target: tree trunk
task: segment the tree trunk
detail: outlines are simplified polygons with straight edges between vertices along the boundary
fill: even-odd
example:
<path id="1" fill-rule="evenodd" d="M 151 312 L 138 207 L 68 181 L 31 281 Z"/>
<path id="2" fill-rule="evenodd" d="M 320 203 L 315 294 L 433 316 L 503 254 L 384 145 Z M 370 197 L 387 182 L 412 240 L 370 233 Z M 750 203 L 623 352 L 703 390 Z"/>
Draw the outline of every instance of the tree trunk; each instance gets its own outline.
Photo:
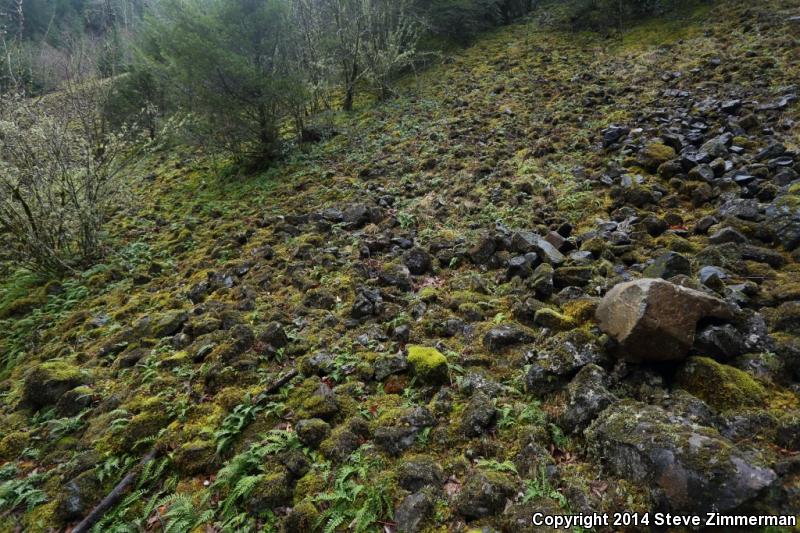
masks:
<path id="1" fill-rule="evenodd" d="M 354 61 L 351 72 L 346 72 L 346 93 L 343 105 L 343 109 L 346 111 L 352 111 L 355 89 L 355 84 L 358 74 L 358 64 Z"/>

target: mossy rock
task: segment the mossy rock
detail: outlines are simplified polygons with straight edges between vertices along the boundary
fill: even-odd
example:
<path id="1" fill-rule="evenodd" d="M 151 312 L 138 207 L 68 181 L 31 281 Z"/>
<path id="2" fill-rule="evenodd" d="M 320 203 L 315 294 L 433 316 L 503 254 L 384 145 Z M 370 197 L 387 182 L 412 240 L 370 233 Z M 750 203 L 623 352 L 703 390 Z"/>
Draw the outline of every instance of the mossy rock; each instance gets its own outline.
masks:
<path id="1" fill-rule="evenodd" d="M 19 318 L 29 313 L 34 309 L 42 306 L 47 302 L 48 296 L 43 287 L 32 292 L 28 295 L 24 297 L 16 299 L 0 310 L 0 320 L 11 318 Z"/>
<path id="2" fill-rule="evenodd" d="M 19 457 L 23 450 L 29 445 L 31 437 L 30 433 L 23 431 L 15 431 L 5 435 L 0 441 L 0 461 L 11 461 Z"/>
<path id="3" fill-rule="evenodd" d="M 22 531 L 48 531 L 56 521 L 56 516 L 55 518 L 58 501 L 50 501 L 36 507 L 22 517 Z M 4 532 L 19 531 L 18 525 L 14 524 L 14 528 L 9 522 L 9 529 L 5 530 L 3 525 L 0 525 L 0 531 Z"/>
<path id="4" fill-rule="evenodd" d="M 324 492 L 328 486 L 328 481 L 324 473 L 319 470 L 310 470 L 298 480 L 295 485 L 294 496 L 295 504 L 314 497 Z"/>
<path id="5" fill-rule="evenodd" d="M 487 471 L 478 471 L 468 478 L 458 498 L 456 505 L 458 512 L 470 520 L 500 514 L 505 507 L 507 499 L 515 493 L 517 485 L 511 476 L 498 472 L 486 470 Z"/>
<path id="6" fill-rule="evenodd" d="M 156 338 L 171 336 L 179 332 L 190 316 L 184 311 L 170 311 L 155 318 L 152 322 L 151 328 L 152 336 Z"/>
<path id="7" fill-rule="evenodd" d="M 214 465 L 216 448 L 213 442 L 199 439 L 196 439 L 179 446 L 174 452 L 173 459 L 176 469 L 184 475 L 191 476 L 200 474 L 206 472 Z"/>
<path id="8" fill-rule="evenodd" d="M 324 384 L 320 384 L 314 393 L 303 401 L 300 409 L 297 414 L 305 418 L 309 418 L 332 419 L 339 411 L 339 406 L 333 392 Z"/>
<path id="9" fill-rule="evenodd" d="M 288 472 L 283 469 L 279 471 L 264 474 L 252 491 L 251 496 L 247 503 L 248 512 L 258 516 L 264 516 L 274 508 L 291 504 L 293 493 L 292 481 Z"/>
<path id="10" fill-rule="evenodd" d="M 577 325 L 574 320 L 568 316 L 564 315 L 553 309 L 549 308 L 543 308 L 536 311 L 534 318 L 534 324 L 541 327 L 556 330 L 568 330 L 573 328 Z"/>
<path id="11" fill-rule="evenodd" d="M 734 367 L 721 364 L 707 357 L 690 357 L 678 372 L 676 376 L 676 384 L 701 399 L 711 406 L 722 411 L 744 407 L 755 407 L 763 404 L 767 396 L 765 388 L 747 373 Z"/>
<path id="12" fill-rule="evenodd" d="M 295 505 L 286 517 L 283 522 L 280 530 L 284 533 L 293 533 L 301 531 L 311 533 L 321 530 L 317 524 L 319 520 L 319 512 L 311 501 L 305 500 Z"/>
<path id="13" fill-rule="evenodd" d="M 79 475 L 64 485 L 59 493 L 55 510 L 56 517 L 62 523 L 73 521 L 85 516 L 95 503 L 99 501 L 105 494 L 104 488 L 93 469 Z"/>
<path id="14" fill-rule="evenodd" d="M 564 304 L 563 307 L 564 314 L 574 320 L 581 323 L 589 321 L 593 319 L 600 300 L 593 298 L 582 298 L 580 299 L 572 300 Z"/>
<path id="15" fill-rule="evenodd" d="M 447 358 L 435 348 L 416 345 L 408 345 L 408 361 L 418 379 L 422 382 L 428 384 L 442 384 L 447 382 L 449 378 L 448 365 Z"/>
<path id="16" fill-rule="evenodd" d="M 324 456 L 335 462 L 342 462 L 360 446 L 361 442 L 358 436 L 354 433 L 346 425 L 342 425 L 333 430 L 330 436 L 321 443 L 320 450 Z"/>
<path id="17" fill-rule="evenodd" d="M 672 147 L 668 146 L 661 142 L 651 142 L 644 147 L 640 152 L 637 161 L 646 169 L 651 172 L 656 172 L 660 165 L 676 157 L 676 152 Z"/>
<path id="18" fill-rule="evenodd" d="M 318 418 L 300 420 L 296 425 L 295 430 L 301 442 L 306 446 L 313 448 L 318 447 L 321 442 L 327 438 L 330 434 L 331 429 L 329 424 L 323 420 Z"/>
<path id="19" fill-rule="evenodd" d="M 128 451 L 145 446 L 144 441 L 149 438 L 156 436 L 162 428 L 166 427 L 169 423 L 169 416 L 164 412 L 143 412 L 133 417 L 127 424 L 122 431 L 120 435 L 110 436 L 109 439 L 114 449 L 119 452 Z"/>
<path id="20" fill-rule="evenodd" d="M 62 360 L 55 360 L 40 364 L 27 373 L 24 380 L 22 402 L 24 407 L 30 407 L 37 410 L 48 406 L 55 405 L 61 397 L 68 391 L 89 382 L 88 375 L 77 366 Z"/>

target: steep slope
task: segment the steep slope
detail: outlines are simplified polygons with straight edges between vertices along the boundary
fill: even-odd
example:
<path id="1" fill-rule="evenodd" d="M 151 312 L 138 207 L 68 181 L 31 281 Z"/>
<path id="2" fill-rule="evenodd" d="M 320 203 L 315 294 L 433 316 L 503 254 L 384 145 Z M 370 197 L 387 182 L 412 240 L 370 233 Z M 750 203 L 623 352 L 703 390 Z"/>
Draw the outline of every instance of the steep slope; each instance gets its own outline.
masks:
<path id="1" fill-rule="evenodd" d="M 215 175 L 215 163 L 195 153 L 165 155 L 148 170 L 129 205 L 109 227 L 120 254 L 77 279 L 38 288 L 30 277 L 13 275 L 3 296 L 4 358 L 28 348 L 0 387 L 0 531 L 59 529 L 79 521 L 149 449 L 159 455 L 142 473 L 133 496 L 114 508 L 101 527 L 183 531 L 214 523 L 217 530 L 379 529 L 455 531 L 484 526 L 503 531 L 534 531 L 533 514 L 654 510 L 798 514 L 796 457 L 800 447 L 798 270 L 798 113 L 800 2 L 722 2 L 681 19 L 651 21 L 628 31 L 622 40 L 555 32 L 534 21 L 502 29 L 409 81 L 408 96 L 337 119 L 336 134 L 262 175 L 236 178 Z M 730 303 L 728 318 L 700 322 L 688 359 L 656 363 L 627 362 L 615 339 L 599 330 L 595 309 L 612 285 L 641 278 L 667 278 Z M 637 339 L 636 353 L 659 352 L 661 338 Z M 270 395 L 262 392 L 293 369 L 300 374 Z M 680 309 L 666 308 L 655 322 L 668 323 Z"/>

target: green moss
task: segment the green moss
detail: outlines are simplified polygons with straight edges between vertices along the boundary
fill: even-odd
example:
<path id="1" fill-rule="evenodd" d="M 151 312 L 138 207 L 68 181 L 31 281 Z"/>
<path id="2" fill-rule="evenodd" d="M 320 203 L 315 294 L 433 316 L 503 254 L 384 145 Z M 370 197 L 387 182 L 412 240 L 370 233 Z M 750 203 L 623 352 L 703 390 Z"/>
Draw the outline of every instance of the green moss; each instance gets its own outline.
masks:
<path id="1" fill-rule="evenodd" d="M 47 531 L 51 530 L 53 525 L 56 521 L 55 517 L 57 501 L 50 501 L 36 507 L 25 515 L 22 520 L 23 528 L 24 531 Z M 7 531 L 19 531 L 18 526 Z M 11 526 L 11 520 L 8 525 Z"/>
<path id="2" fill-rule="evenodd" d="M 676 381 L 678 385 L 715 408 L 723 411 L 743 407 L 755 407 L 763 404 L 767 395 L 765 388 L 747 373 L 736 368 L 721 364 L 707 357 L 690 357 L 676 375 Z"/>
<path id="3" fill-rule="evenodd" d="M 12 317 L 20 317 L 28 313 L 34 309 L 47 303 L 48 296 L 44 288 L 40 288 L 25 296 L 11 302 L 0 310 L 0 320 Z"/>
<path id="4" fill-rule="evenodd" d="M 87 375 L 77 366 L 64 360 L 54 360 L 40 364 L 27 373 L 23 386 L 23 403 L 36 409 L 55 404 L 61 396 L 69 390 L 86 383 L 88 379 Z"/>
<path id="5" fill-rule="evenodd" d="M 570 301 L 564 304 L 563 306 L 564 314 L 578 322 L 585 322 L 593 319 L 598 303 L 596 300 L 588 299 L 579 299 Z"/>
<path id="6" fill-rule="evenodd" d="M 17 458 L 23 450 L 27 447 L 30 442 L 31 435 L 25 431 L 15 431 L 4 436 L 0 441 L 0 461 L 11 461 Z"/>
<path id="7" fill-rule="evenodd" d="M 196 475 L 205 471 L 214 463 L 216 448 L 214 443 L 210 440 L 206 440 L 194 439 L 196 440 L 181 444 L 175 451 L 173 455 L 173 461 L 177 470 L 184 475 Z"/>
<path id="8" fill-rule="evenodd" d="M 294 496 L 295 503 L 302 501 L 308 497 L 312 497 L 322 493 L 326 490 L 328 484 L 324 474 L 318 470 L 311 470 L 296 482 Z"/>
<path id="9" fill-rule="evenodd" d="M 640 152 L 638 161 L 648 170 L 655 171 L 659 165 L 676 157 L 676 153 L 673 148 L 660 142 L 651 142 Z"/>
<path id="10" fill-rule="evenodd" d="M 314 532 L 320 529 L 318 525 L 319 512 L 311 501 L 305 500 L 297 504 L 285 519 L 281 529 L 283 533 L 292 533 L 301 531 L 306 532 Z"/>
<path id="11" fill-rule="evenodd" d="M 445 383 L 448 379 L 449 374 L 448 371 L 447 358 L 435 348 L 416 345 L 410 345 L 408 348 L 408 360 L 416 376 L 424 383 L 435 384 Z"/>
<path id="12" fill-rule="evenodd" d="M 339 409 L 335 399 L 331 396 L 314 393 L 303 401 L 298 414 L 301 418 L 312 418 L 329 419 L 335 415 Z"/>
<path id="13" fill-rule="evenodd" d="M 543 308 L 536 311 L 534 318 L 534 322 L 537 326 L 557 330 L 566 330 L 574 328 L 576 324 L 574 320 L 568 316 L 564 315 L 553 309 L 549 308 Z"/>
<path id="14" fill-rule="evenodd" d="M 433 287 L 424 287 L 419 291 L 418 295 L 420 299 L 428 303 L 435 302 L 438 298 L 438 291 Z"/>

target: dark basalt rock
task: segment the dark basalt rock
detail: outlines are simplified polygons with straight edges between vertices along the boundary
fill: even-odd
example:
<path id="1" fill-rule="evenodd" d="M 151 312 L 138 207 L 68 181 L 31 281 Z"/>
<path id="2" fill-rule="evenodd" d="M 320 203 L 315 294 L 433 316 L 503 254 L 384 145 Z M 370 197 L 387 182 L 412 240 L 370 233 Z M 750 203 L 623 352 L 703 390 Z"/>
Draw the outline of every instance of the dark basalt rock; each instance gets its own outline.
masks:
<path id="1" fill-rule="evenodd" d="M 496 353 L 507 347 L 524 343 L 530 341 L 532 337 L 523 330 L 513 325 L 503 325 L 490 329 L 484 337 L 483 342 L 484 346 L 491 352 Z"/>
<path id="2" fill-rule="evenodd" d="M 733 444 L 714 430 L 671 415 L 661 408 L 630 400 L 624 400 L 614 404 L 601 413 L 585 433 L 592 454 L 614 474 L 651 488 L 651 495 L 656 505 L 679 513 L 704 513 L 711 509 L 724 512 L 734 509 L 757 496 L 777 479 L 777 475 L 760 461 L 739 451 Z"/>

